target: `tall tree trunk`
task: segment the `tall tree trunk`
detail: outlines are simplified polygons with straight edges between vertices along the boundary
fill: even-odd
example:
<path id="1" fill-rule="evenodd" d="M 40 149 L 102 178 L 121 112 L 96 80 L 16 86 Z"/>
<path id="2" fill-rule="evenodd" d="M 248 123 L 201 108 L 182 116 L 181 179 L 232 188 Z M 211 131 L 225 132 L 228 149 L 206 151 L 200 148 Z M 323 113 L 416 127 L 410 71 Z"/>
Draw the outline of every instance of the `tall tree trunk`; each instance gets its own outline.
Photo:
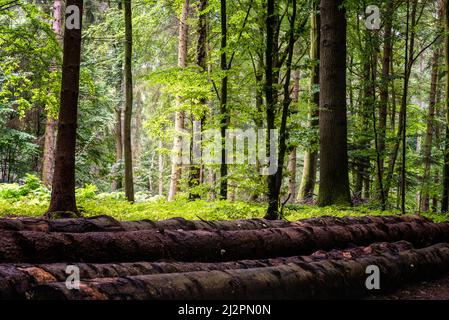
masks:
<path id="1" fill-rule="evenodd" d="M 291 102 L 290 89 L 290 83 L 292 67 L 292 62 L 294 50 L 295 40 L 296 11 L 297 9 L 296 0 L 291 0 L 292 8 L 292 14 L 290 20 L 288 50 L 286 61 L 286 70 L 283 95 L 283 99 L 281 117 L 281 124 L 279 132 L 279 149 L 277 167 L 277 172 L 273 175 L 269 176 L 268 185 L 269 190 L 268 195 L 268 207 L 266 217 L 268 219 L 275 219 L 279 218 L 280 193 L 282 184 L 285 156 L 287 151 L 287 121 Z M 267 134 L 269 140 L 269 134 Z"/>
<path id="2" fill-rule="evenodd" d="M 414 51 L 415 31 L 418 0 L 414 0 L 412 4 L 411 17 L 410 17 L 409 9 L 409 4 L 407 1 L 407 12 L 406 35 L 405 57 L 404 64 L 404 79 L 402 100 L 401 103 L 404 110 L 402 134 L 402 152 L 401 175 L 401 213 L 405 215 L 406 211 L 405 205 L 406 199 L 406 156 L 407 146 L 406 148 L 407 140 L 407 110 L 408 92 L 408 88 L 411 72 L 411 70 L 414 59 L 413 55 Z M 410 28 L 409 21 L 410 18 L 411 18 L 411 26 Z M 409 30 L 411 29 L 411 33 L 409 38 Z"/>
<path id="3" fill-rule="evenodd" d="M 422 178 L 422 184 L 420 196 L 420 210 L 425 212 L 429 211 L 430 202 L 429 197 L 429 182 L 431 166 L 431 156 L 432 144 L 434 127 L 435 107 L 436 101 L 438 74 L 438 62 L 440 54 L 439 49 L 434 49 L 432 61 L 431 87 L 430 90 L 429 103 L 427 121 L 427 126 L 425 140 L 424 144 L 423 153 L 424 170 Z"/>
<path id="4" fill-rule="evenodd" d="M 75 196 L 75 156 L 78 104 L 80 64 L 81 50 L 81 36 L 83 4 L 83 0 L 67 0 L 66 6 L 76 6 L 79 10 L 79 14 L 80 28 L 65 28 L 64 37 L 62 76 L 58 130 L 56 148 L 54 178 L 53 176 L 52 192 L 49 212 L 61 212 L 59 211 L 78 213 Z"/>
<path id="5" fill-rule="evenodd" d="M 274 68 L 277 57 L 277 43 L 275 40 L 275 32 L 277 28 L 277 24 L 278 20 L 275 2 L 274 0 L 267 0 L 266 29 L 266 44 L 265 83 L 266 106 L 267 120 L 267 129 L 268 133 L 271 129 L 275 129 L 275 121 L 277 100 L 277 96 L 274 86 L 278 79 L 274 77 Z M 278 195 L 276 195 L 276 174 L 268 175 L 268 212 L 266 218 L 273 219 L 277 219 L 278 215 Z M 266 149 L 270 153 L 271 147 L 270 135 L 267 134 Z"/>
<path id="6" fill-rule="evenodd" d="M 320 206 L 339 204 L 346 205 L 351 204 L 351 198 L 349 188 L 347 142 L 346 89 L 346 18 L 342 0 L 321 0 L 321 34 L 320 57 L 320 172 L 320 184 L 318 202 Z"/>
<path id="7" fill-rule="evenodd" d="M 120 99 L 115 109 L 116 114 L 115 133 L 116 161 L 117 169 L 115 173 L 116 176 L 112 182 L 112 186 L 111 187 L 114 192 L 123 188 L 123 177 L 121 171 L 123 160 L 123 146 L 124 136 L 123 132 L 124 130 L 123 111 L 124 109 L 122 95 L 124 86 L 123 79 L 124 81 L 123 72 L 123 62 L 120 58 L 121 46 L 118 42 L 114 46 L 116 52 L 117 62 L 116 68 L 117 76 L 116 89 L 119 94 Z M 123 8 L 122 1 L 119 1 L 117 5 L 120 12 Z"/>
<path id="8" fill-rule="evenodd" d="M 180 136 L 181 132 L 185 127 L 185 113 L 183 110 L 178 110 L 175 115 L 175 134 L 172 152 L 172 163 L 170 184 L 168 198 L 169 201 L 173 201 L 179 188 L 179 180 L 181 179 L 182 169 L 182 136 Z M 184 69 L 187 65 L 187 56 L 188 34 L 188 21 L 187 21 L 189 13 L 190 0 L 184 0 L 179 26 L 178 45 L 178 66 Z M 176 98 L 176 102 L 178 109 L 179 109 L 182 97 L 178 96 Z"/>
<path id="9" fill-rule="evenodd" d="M 133 111 L 133 115 L 134 119 L 132 127 L 132 144 L 133 164 L 139 166 L 140 157 L 141 151 L 141 145 L 140 145 L 142 125 L 143 120 L 142 116 L 143 106 L 143 93 L 141 89 L 137 89 L 135 92 L 135 108 Z"/>
<path id="10" fill-rule="evenodd" d="M 132 122 L 133 92 L 132 63 L 132 15 L 131 0 L 124 0 L 125 34 L 125 57 L 124 61 L 125 83 L 125 106 L 124 137 L 124 149 L 125 171 L 125 192 L 127 200 L 134 203 L 134 193 L 133 170 L 133 164 L 132 141 L 131 137 L 132 133 L 131 126 Z"/>
<path id="11" fill-rule="evenodd" d="M 384 161 L 385 153 L 386 126 L 387 120 L 387 114 L 389 97 L 390 69 L 392 57 L 392 27 L 394 8 L 393 0 L 388 0 L 385 11 L 386 11 L 383 44 L 384 42 L 382 62 L 382 74 L 381 78 L 379 99 L 380 104 L 379 109 L 379 122 L 378 145 L 378 151 L 380 155 L 380 175 L 383 176 Z"/>
<path id="12" fill-rule="evenodd" d="M 45 132 L 44 143 L 42 165 L 42 181 L 46 186 L 50 186 L 52 182 L 53 178 L 54 166 L 55 156 L 56 136 L 57 122 L 52 116 L 48 113 L 45 126 Z"/>
<path id="13" fill-rule="evenodd" d="M 443 191 L 441 209 L 442 212 L 448 212 L 449 192 L 449 0 L 445 0 L 444 3 L 445 9 L 445 32 L 444 36 L 445 52 L 445 60 L 446 78 L 445 89 L 446 95 L 445 99 L 446 119 L 445 139 L 444 150 L 445 150 L 444 155 L 443 182 Z"/>
<path id="14" fill-rule="evenodd" d="M 227 48 L 227 21 L 226 0 L 221 0 L 221 59 L 220 57 L 221 65 L 221 70 L 224 74 L 221 84 L 220 109 L 220 116 L 221 136 L 222 142 L 221 149 L 220 182 L 220 195 L 221 199 L 227 199 L 228 187 L 228 167 L 226 163 L 226 145 L 225 147 L 226 130 L 229 126 L 230 118 L 227 108 L 228 90 L 228 77 L 226 73 L 228 68 L 227 63 L 226 46 Z"/>
<path id="15" fill-rule="evenodd" d="M 199 13 L 197 31 L 198 37 L 197 48 L 196 55 L 197 53 L 196 62 L 197 66 L 199 67 L 202 73 L 206 72 L 207 66 L 207 13 L 203 12 L 207 9 L 207 0 L 200 0 L 198 9 Z M 197 164 L 191 163 L 189 182 L 189 199 L 193 200 L 200 198 L 200 194 L 196 191 L 192 191 L 191 189 L 197 187 L 202 183 L 201 178 L 202 172 L 204 169 L 204 163 Z M 201 128 L 202 131 L 206 117 L 205 113 L 199 117 Z M 200 103 L 205 107 L 208 105 L 206 99 L 201 99 Z M 193 144 L 194 134 L 192 134 L 191 149 L 191 158 L 193 155 Z"/>
<path id="16" fill-rule="evenodd" d="M 118 106 L 115 111 L 116 113 L 115 135 L 116 157 L 116 163 L 118 164 L 122 162 L 123 160 L 123 145 L 122 118 L 122 114 L 123 110 L 122 110 L 121 106 Z M 122 178 L 121 174 L 120 174 L 117 169 L 116 175 L 117 175 L 112 183 L 112 190 L 118 190 L 122 189 Z"/>
<path id="17" fill-rule="evenodd" d="M 288 185 L 289 203 L 295 203 L 297 193 L 296 188 L 296 184 L 297 150 L 296 146 L 289 148 L 291 149 L 289 154 L 288 163 L 289 180 Z M 295 70 L 293 76 L 294 80 L 293 93 L 293 98 L 292 102 L 297 104 L 299 100 L 300 80 L 300 74 L 299 70 Z"/>
<path id="18" fill-rule="evenodd" d="M 57 120 L 53 118 L 50 112 L 47 115 L 45 128 L 45 132 L 43 153 L 42 166 L 42 180 L 45 185 L 50 186 L 52 182 L 54 169 L 55 156 L 56 138 Z M 58 40 L 60 40 L 61 34 L 62 17 L 61 6 L 61 0 L 54 0 L 53 8 L 54 16 L 53 25 L 53 30 Z M 55 71 L 56 67 L 52 66 L 53 71 Z"/>
<path id="19" fill-rule="evenodd" d="M 319 1 L 315 0 L 311 16 L 311 27 L 310 36 L 311 40 L 310 59 L 314 61 L 311 72 L 310 83 L 309 116 L 309 126 L 314 132 L 318 129 L 319 123 L 319 83 L 320 77 L 319 73 L 320 47 L 320 16 L 318 12 L 319 8 Z M 311 144 L 304 156 L 304 162 L 302 178 L 298 194 L 298 199 L 300 203 L 309 203 L 313 202 L 314 191 L 316 182 L 316 177 L 318 154 L 318 143 L 317 139 L 312 139 L 310 143 Z"/>

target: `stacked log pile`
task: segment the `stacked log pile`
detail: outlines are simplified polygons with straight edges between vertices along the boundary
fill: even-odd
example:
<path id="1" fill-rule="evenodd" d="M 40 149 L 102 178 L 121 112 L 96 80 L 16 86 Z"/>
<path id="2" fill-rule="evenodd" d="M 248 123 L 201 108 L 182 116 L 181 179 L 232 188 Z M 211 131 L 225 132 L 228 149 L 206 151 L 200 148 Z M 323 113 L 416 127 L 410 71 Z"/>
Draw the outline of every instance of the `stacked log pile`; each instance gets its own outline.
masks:
<path id="1" fill-rule="evenodd" d="M 105 216 L 95 218 L 51 220 L 37 219 L 0 219 L 0 299 L 302 299 L 359 297 L 372 293 L 365 287 L 366 268 L 373 264 L 381 270 L 381 290 L 388 290 L 408 282 L 449 272 L 449 223 L 434 223 L 417 216 L 395 216 L 348 218 L 322 217 L 291 222 L 256 219 L 229 221 L 189 221 L 179 218 L 156 222 L 147 220 L 120 222 Z M 78 266 L 80 273 L 80 289 L 67 288 L 67 265 Z"/>

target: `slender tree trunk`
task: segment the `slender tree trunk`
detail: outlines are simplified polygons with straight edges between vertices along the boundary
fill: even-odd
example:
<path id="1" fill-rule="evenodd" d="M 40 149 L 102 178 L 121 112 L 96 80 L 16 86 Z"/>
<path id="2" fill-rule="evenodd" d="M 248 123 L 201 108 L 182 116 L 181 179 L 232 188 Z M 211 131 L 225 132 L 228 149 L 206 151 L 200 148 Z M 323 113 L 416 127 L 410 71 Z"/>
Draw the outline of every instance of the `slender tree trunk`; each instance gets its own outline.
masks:
<path id="1" fill-rule="evenodd" d="M 185 111 L 181 110 L 178 110 L 175 115 L 175 134 L 172 152 L 172 163 L 170 184 L 168 198 L 169 201 L 173 201 L 179 189 L 179 180 L 181 179 L 182 169 L 182 142 L 183 138 L 180 135 L 185 127 Z M 179 26 L 178 45 L 178 66 L 184 69 L 187 65 L 187 56 L 188 34 L 188 18 L 190 6 L 190 0 L 184 0 Z M 177 109 L 179 109 L 182 97 L 178 96 L 176 99 Z"/>
<path id="2" fill-rule="evenodd" d="M 123 143 L 122 121 L 122 114 L 123 110 L 122 110 L 121 106 L 118 106 L 115 111 L 116 111 L 115 137 L 116 155 L 116 163 L 118 164 L 122 162 L 123 160 L 123 146 L 122 141 Z M 120 175 L 117 171 L 117 176 L 114 180 L 112 184 L 112 190 L 118 190 L 122 189 L 122 182 L 121 173 Z"/>
<path id="3" fill-rule="evenodd" d="M 279 216 L 280 194 L 282 183 L 285 157 L 287 149 L 287 121 L 291 102 L 290 89 L 290 83 L 295 40 L 296 10 L 296 0 L 292 0 L 292 14 L 290 20 L 288 51 L 286 61 L 286 72 L 284 85 L 283 100 L 281 118 L 281 124 L 279 132 L 279 152 L 278 157 L 277 170 L 275 174 L 269 176 L 268 185 L 268 207 L 266 215 L 266 219 L 277 219 Z M 270 57 L 267 54 L 267 64 Z M 269 135 L 267 133 L 268 141 L 270 140 Z M 272 110 L 273 115 L 276 113 Z M 266 101 L 269 101 L 268 96 Z"/>
<path id="4" fill-rule="evenodd" d="M 158 192 L 160 196 L 163 196 L 164 188 L 164 181 L 163 177 L 164 169 L 163 152 L 162 154 L 163 143 L 161 139 L 159 142 L 158 149 L 159 147 L 158 156 Z"/>
<path id="5" fill-rule="evenodd" d="M 392 57 L 392 27 L 394 8 L 393 0 L 388 0 L 386 7 L 385 28 L 383 41 L 384 45 L 383 49 L 382 68 L 382 72 L 380 88 L 379 122 L 378 145 L 378 151 L 380 155 L 380 167 L 381 171 L 379 175 L 383 175 L 385 151 L 386 126 L 387 120 L 387 114 L 389 97 L 390 69 Z"/>
<path id="6" fill-rule="evenodd" d="M 320 183 L 318 202 L 319 206 L 325 206 L 335 204 L 347 205 L 351 204 L 351 199 L 349 187 L 347 143 L 346 89 L 346 18 L 342 0 L 321 0 L 321 35 L 320 58 Z"/>
<path id="7" fill-rule="evenodd" d="M 396 96 L 396 92 L 395 81 L 393 77 L 391 80 L 390 78 L 391 88 L 391 110 L 390 121 L 391 131 L 395 133 L 396 121 L 396 109 L 397 111 L 396 104 L 397 100 Z M 394 60 L 392 56 L 390 70 L 391 75 L 394 75 Z M 386 197 L 388 197 L 388 193 L 386 193 Z M 393 44 L 392 46 L 392 52 L 393 50 Z"/>
<path id="8" fill-rule="evenodd" d="M 320 77 L 319 73 L 320 49 L 320 16 L 318 12 L 319 8 L 319 1 L 315 0 L 311 16 L 311 27 L 310 36 L 311 40 L 310 59 L 314 61 L 314 63 L 311 71 L 309 108 L 309 126 L 314 132 L 318 129 L 319 123 L 319 83 Z M 317 139 L 312 139 L 310 147 L 305 153 L 303 171 L 301 182 L 298 195 L 298 199 L 300 203 L 309 203 L 313 202 L 314 191 L 316 182 L 316 177 L 318 154 L 318 143 Z"/>
<path id="9" fill-rule="evenodd" d="M 414 51 L 415 30 L 416 22 L 416 15 L 418 3 L 418 0 L 414 0 L 412 4 L 411 15 L 411 28 L 409 24 L 409 4 L 407 1 L 407 14 L 406 39 L 404 67 L 405 71 L 404 72 L 405 78 L 404 76 L 403 92 L 401 106 L 404 110 L 402 134 L 402 152 L 401 175 L 401 213 L 404 214 L 406 213 L 405 203 L 406 201 L 406 156 L 407 146 L 406 148 L 407 140 L 407 112 L 408 92 L 408 88 L 411 72 L 411 70 L 414 59 L 413 55 Z M 410 39 L 409 36 L 409 27 L 411 30 Z M 408 46 L 409 42 L 411 44 Z"/>
<path id="10" fill-rule="evenodd" d="M 433 54 L 432 63 L 431 86 L 430 91 L 428 112 L 427 119 L 427 125 L 423 154 L 424 170 L 422 178 L 422 184 L 420 198 L 420 210 L 426 212 L 429 210 L 430 203 L 429 194 L 429 182 L 431 166 L 431 155 L 433 136 L 434 127 L 435 107 L 437 90 L 438 72 L 438 62 L 440 54 L 439 49 L 435 49 Z"/>
<path id="11" fill-rule="evenodd" d="M 445 89 L 446 95 L 445 99 L 446 123 L 445 133 L 444 154 L 443 182 L 443 191 L 441 209 L 442 212 L 448 212 L 449 192 L 449 0 L 444 0 L 445 12 L 445 32 L 444 36 L 445 52 L 445 60 L 446 78 Z"/>
<path id="12" fill-rule="evenodd" d="M 140 157 L 141 151 L 141 147 L 140 143 L 141 139 L 141 134 L 143 118 L 142 119 L 143 103 L 143 92 L 139 89 L 135 91 L 135 108 L 133 111 L 133 115 L 134 119 L 132 127 L 132 146 L 133 164 L 139 166 Z"/>
<path id="13" fill-rule="evenodd" d="M 226 151 L 225 146 L 226 130 L 229 126 L 230 118 L 227 108 L 228 90 L 228 77 L 226 73 L 228 68 L 227 63 L 227 56 L 226 52 L 227 44 L 227 15 L 226 0 L 221 0 L 221 66 L 221 70 L 224 74 L 221 84 L 220 109 L 220 115 L 221 137 L 222 141 L 220 173 L 221 177 L 220 184 L 220 195 L 221 199 L 227 199 L 228 189 L 228 167 L 226 163 Z"/>
<path id="14" fill-rule="evenodd" d="M 207 54 L 207 13 L 203 12 L 207 9 L 207 0 L 200 0 L 198 9 L 199 13 L 197 31 L 198 35 L 197 52 L 196 62 L 202 73 L 206 72 L 207 66 L 207 60 L 206 62 Z M 189 182 L 189 198 L 192 200 L 200 198 L 200 194 L 196 191 L 192 191 L 191 189 L 198 186 L 202 183 L 201 178 L 202 173 L 201 173 L 204 169 L 204 163 L 196 164 L 191 163 Z M 199 119 L 201 126 L 202 131 L 206 117 L 204 113 Z M 200 103 L 205 107 L 208 105 L 206 99 L 201 99 Z M 192 133 L 192 138 L 191 145 L 193 148 L 193 142 L 194 136 Z M 193 151 L 191 147 L 191 156 L 193 156 Z"/>
<path id="15" fill-rule="evenodd" d="M 67 0 L 66 6 L 75 5 L 79 10 L 79 14 L 80 28 L 65 28 L 64 39 L 62 77 L 58 130 L 56 148 L 54 178 L 53 176 L 52 192 L 49 213 L 60 211 L 78 213 L 75 196 L 75 156 L 78 104 L 80 63 L 81 51 L 81 33 L 83 4 L 83 0 Z"/>
<path id="16" fill-rule="evenodd" d="M 296 147 L 292 147 L 288 157 L 288 172 L 289 174 L 288 189 L 289 198 L 288 202 L 290 203 L 294 203 L 296 198 L 296 175 L 297 155 L 297 151 Z"/>
<path id="17" fill-rule="evenodd" d="M 275 32 L 277 28 L 277 20 L 278 20 L 275 1 L 273 0 L 267 0 L 266 29 L 266 55 L 265 72 L 266 76 L 265 89 L 266 101 L 267 123 L 267 131 L 275 128 L 275 122 L 277 99 L 274 85 L 277 80 L 274 76 L 274 67 L 277 60 L 277 43 L 275 40 Z M 266 218 L 273 219 L 277 219 L 278 215 L 278 196 L 276 193 L 276 174 L 268 175 L 268 210 Z M 267 134 L 266 148 L 267 152 L 270 152 L 271 146 L 269 134 Z"/>
<path id="18" fill-rule="evenodd" d="M 264 101 L 263 97 L 264 91 L 263 74 L 264 66 L 262 57 L 264 53 L 260 53 L 259 58 L 257 62 L 257 66 L 254 66 L 256 84 L 255 97 L 256 108 L 257 112 L 254 116 L 254 122 L 257 128 L 263 128 L 263 111 Z M 253 190 L 250 196 L 250 201 L 256 201 L 259 197 L 259 190 Z M 256 164 L 255 168 L 256 172 L 260 172 L 261 167 L 261 163 L 259 158 L 256 159 Z M 257 175 L 256 178 L 259 184 L 263 184 L 262 177 L 259 175 Z"/>
<path id="19" fill-rule="evenodd" d="M 116 114 L 115 135 L 116 161 L 117 169 L 115 173 L 116 176 L 112 182 L 112 187 L 111 185 L 113 191 L 119 190 L 123 188 L 123 176 L 121 172 L 123 160 L 124 140 L 124 128 L 123 113 L 124 109 L 123 100 L 124 85 L 123 81 L 124 79 L 123 70 L 123 60 L 119 58 L 122 47 L 119 43 L 116 43 L 114 47 L 116 52 L 117 62 L 116 70 L 117 74 L 116 90 L 119 94 L 120 99 L 115 109 Z M 123 6 L 122 1 L 119 1 L 117 5 L 118 10 L 122 12 Z"/>
<path id="20" fill-rule="evenodd" d="M 132 63 L 132 15 L 131 0 L 124 0 L 125 32 L 125 58 L 124 62 L 125 82 L 125 106 L 124 137 L 124 149 L 125 171 L 125 192 L 127 200 L 134 203 L 134 193 L 133 170 L 132 136 L 132 130 L 131 126 L 132 122 L 133 92 Z"/>
<path id="21" fill-rule="evenodd" d="M 44 144 L 42 164 L 42 179 L 43 183 L 47 186 L 51 186 L 53 178 L 55 155 L 56 140 L 57 120 L 53 118 L 50 112 L 47 115 L 45 130 Z M 60 40 L 61 34 L 62 17 L 61 6 L 61 0 L 54 0 L 53 9 L 54 13 L 53 30 L 55 33 L 58 40 Z M 56 67 L 52 66 L 53 71 L 55 71 Z"/>
<path id="22" fill-rule="evenodd" d="M 288 187 L 289 199 L 289 203 L 295 203 L 297 193 L 296 188 L 296 184 L 297 150 L 296 146 L 291 148 L 289 155 L 288 164 L 289 180 Z M 295 70 L 293 75 L 294 79 L 293 94 L 293 98 L 292 102 L 297 104 L 299 100 L 299 90 L 300 74 L 299 70 Z"/>
<path id="23" fill-rule="evenodd" d="M 55 150 L 56 144 L 56 136 L 57 122 L 51 115 L 47 115 L 45 130 L 44 144 L 42 166 L 42 181 L 46 186 L 50 186 L 52 182 L 53 178 Z"/>

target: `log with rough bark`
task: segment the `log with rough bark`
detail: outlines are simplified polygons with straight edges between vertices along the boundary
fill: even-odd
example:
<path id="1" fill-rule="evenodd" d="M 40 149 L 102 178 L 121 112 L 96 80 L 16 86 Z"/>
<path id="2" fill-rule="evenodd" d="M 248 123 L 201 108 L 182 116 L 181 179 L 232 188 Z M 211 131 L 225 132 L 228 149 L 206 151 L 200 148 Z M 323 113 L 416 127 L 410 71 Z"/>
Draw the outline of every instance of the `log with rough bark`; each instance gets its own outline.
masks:
<path id="1" fill-rule="evenodd" d="M 359 297 L 373 292 L 366 289 L 367 267 L 371 265 L 379 266 L 380 272 L 380 292 L 391 289 L 401 284 L 415 280 L 434 276 L 446 271 L 449 263 L 449 244 L 443 243 L 420 249 L 385 253 L 377 255 L 367 255 L 347 260 L 339 260 L 327 259 L 309 263 L 290 263 L 269 267 L 215 271 L 202 271 L 182 273 L 145 275 L 115 278 L 101 278 L 84 281 L 80 285 L 80 290 L 69 290 L 62 281 L 39 285 L 28 294 L 31 299 L 91 299 L 95 300 L 116 299 L 134 299 L 138 300 L 151 299 L 190 299 L 194 300 L 205 299 L 289 299 L 338 298 Z"/>
<path id="2" fill-rule="evenodd" d="M 411 215 L 407 216 L 389 216 L 345 217 L 341 218 L 328 216 L 322 217 L 305 219 L 291 222 L 282 220 L 275 221 L 257 218 L 230 221 L 220 220 L 212 221 L 190 220 L 186 220 L 182 218 L 176 218 L 158 221 L 145 220 L 135 221 L 118 221 L 108 216 L 99 216 L 90 218 L 70 219 L 61 219 L 53 220 L 30 218 L 4 218 L 0 219 L 0 230 L 23 231 L 62 232 L 78 233 L 87 232 L 137 231 L 142 230 L 162 229 L 167 230 L 221 230 L 225 231 L 240 230 L 254 230 L 270 228 L 300 227 L 303 226 L 321 226 L 378 223 L 393 223 L 419 221 L 430 221 L 425 218 L 417 215 Z"/>
<path id="3" fill-rule="evenodd" d="M 29 262 L 36 263 L 59 262 L 120 262 L 153 261 L 164 259 L 204 262 L 229 261 L 243 259 L 254 259 L 309 254 L 320 249 L 327 250 L 347 247 L 351 245 L 365 245 L 381 241 L 390 242 L 402 240 L 409 241 L 415 245 L 420 246 L 449 241 L 449 223 L 438 224 L 418 221 L 389 224 L 358 224 L 343 226 L 316 227 L 276 228 L 246 231 L 208 231 L 204 230 L 190 231 L 150 230 L 126 232 L 58 233 L 48 233 L 25 231 L 0 231 L 0 262 Z"/>
<path id="4" fill-rule="evenodd" d="M 328 259 L 342 260 L 352 259 L 366 255 L 378 255 L 386 252 L 395 253 L 401 251 L 412 249 L 412 245 L 404 241 L 393 243 L 376 243 L 366 247 L 357 247 L 344 250 L 318 251 L 310 256 L 297 256 L 281 258 L 254 260 L 242 260 L 230 262 L 214 263 L 159 262 L 146 262 L 103 264 L 75 263 L 80 271 L 80 279 L 84 280 L 99 278 L 127 277 L 131 276 L 170 273 L 176 273 L 200 271 L 221 270 L 257 268 L 275 266 L 290 263 L 308 263 Z M 53 282 L 65 282 L 68 276 L 66 272 L 67 263 L 42 264 L 20 264 L 0 264 L 0 299 L 25 299 L 28 291 L 41 284 Z"/>

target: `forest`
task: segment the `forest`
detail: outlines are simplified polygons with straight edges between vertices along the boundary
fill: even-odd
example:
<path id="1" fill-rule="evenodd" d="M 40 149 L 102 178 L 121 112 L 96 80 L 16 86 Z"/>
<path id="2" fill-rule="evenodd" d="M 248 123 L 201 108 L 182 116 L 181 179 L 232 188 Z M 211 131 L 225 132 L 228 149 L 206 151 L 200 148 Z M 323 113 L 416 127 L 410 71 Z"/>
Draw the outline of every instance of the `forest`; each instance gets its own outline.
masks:
<path id="1" fill-rule="evenodd" d="M 0 299 L 251 299 L 316 299 L 342 297 L 400 299 L 449 298 L 449 0 L 4 0 L 0 4 Z M 72 266 L 83 284 L 74 289 L 67 285 L 67 267 Z M 367 270 L 381 270 L 381 282 L 372 281 Z M 421 282 L 437 276 L 441 278 L 424 286 Z M 436 283 L 444 288 L 435 295 Z"/>

